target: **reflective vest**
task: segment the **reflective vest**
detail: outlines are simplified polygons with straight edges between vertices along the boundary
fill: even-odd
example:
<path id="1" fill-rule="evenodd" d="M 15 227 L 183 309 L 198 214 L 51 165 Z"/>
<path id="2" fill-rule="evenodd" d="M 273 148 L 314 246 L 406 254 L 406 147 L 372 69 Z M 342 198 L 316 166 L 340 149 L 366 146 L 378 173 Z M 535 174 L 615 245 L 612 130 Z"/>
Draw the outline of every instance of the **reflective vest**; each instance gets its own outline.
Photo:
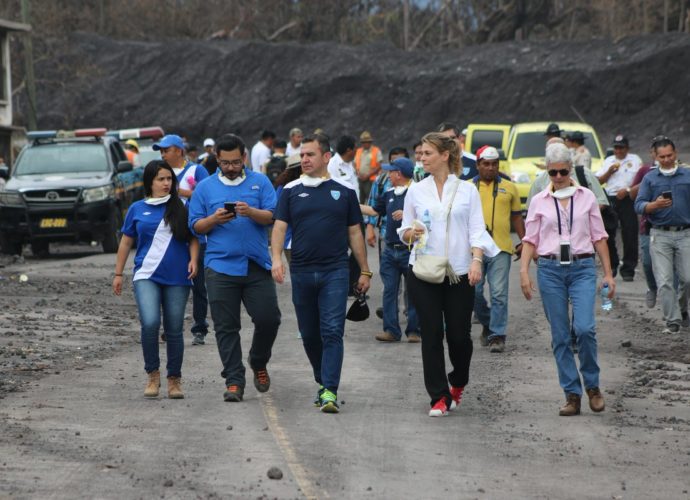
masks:
<path id="1" fill-rule="evenodd" d="M 370 149 L 370 159 L 371 157 L 369 168 L 369 180 L 373 182 L 376 178 L 380 169 L 381 165 L 378 159 L 381 150 L 377 147 L 372 145 Z M 361 147 L 356 150 L 354 162 L 356 171 L 359 175 L 362 160 L 363 148 Z"/>

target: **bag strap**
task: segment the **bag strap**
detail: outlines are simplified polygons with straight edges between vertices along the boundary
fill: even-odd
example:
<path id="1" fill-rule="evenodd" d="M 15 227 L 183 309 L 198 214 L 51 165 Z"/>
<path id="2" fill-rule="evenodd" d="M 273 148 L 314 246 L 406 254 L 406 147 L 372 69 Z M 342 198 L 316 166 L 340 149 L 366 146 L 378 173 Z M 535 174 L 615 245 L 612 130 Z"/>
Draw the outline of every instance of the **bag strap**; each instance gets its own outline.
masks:
<path id="1" fill-rule="evenodd" d="M 576 166 L 575 165 L 575 170 L 578 181 L 581 186 L 587 188 L 587 189 L 591 189 L 586 179 L 586 177 L 584 171 L 584 167 L 580 165 Z"/>
<path id="2" fill-rule="evenodd" d="M 448 207 L 448 213 L 446 223 L 446 231 L 445 252 L 445 256 L 448 257 L 449 237 L 450 221 L 453 203 L 461 182 L 462 182 L 459 178 L 455 185 L 450 200 Z"/>

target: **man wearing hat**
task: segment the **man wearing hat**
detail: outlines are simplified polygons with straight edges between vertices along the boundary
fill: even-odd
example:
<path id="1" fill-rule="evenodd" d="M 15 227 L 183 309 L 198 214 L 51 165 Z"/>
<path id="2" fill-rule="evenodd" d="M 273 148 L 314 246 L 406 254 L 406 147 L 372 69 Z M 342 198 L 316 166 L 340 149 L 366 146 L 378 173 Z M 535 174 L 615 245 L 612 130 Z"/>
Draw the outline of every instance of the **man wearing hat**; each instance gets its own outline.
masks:
<path id="1" fill-rule="evenodd" d="M 481 280 L 475 285 L 475 297 L 474 312 L 484 328 L 480 339 L 481 345 L 490 347 L 490 352 L 499 353 L 504 351 L 508 313 L 509 279 L 512 254 L 521 252 L 521 242 L 514 247 L 511 236 L 511 223 L 515 229 L 518 237 L 521 241 L 525 234 L 525 228 L 521 210 L 520 198 L 515 184 L 499 175 L 499 154 L 496 148 L 489 146 L 483 146 L 477 150 L 477 161 L 478 175 L 472 180 L 479 191 L 485 223 L 488 231 L 501 251 L 494 257 L 484 257 Z M 491 307 L 488 307 L 483 291 L 485 280 L 488 284 L 490 293 Z"/>
<path id="2" fill-rule="evenodd" d="M 369 196 L 372 184 L 376 177 L 380 169 L 382 162 L 382 154 L 380 148 L 373 145 L 373 139 L 370 132 L 365 131 L 360 134 L 361 147 L 356 150 L 355 154 L 354 163 L 357 172 L 360 187 L 359 192 L 359 198 L 361 203 L 365 203 Z"/>
<path id="3" fill-rule="evenodd" d="M 639 236 L 638 221 L 630 194 L 634 179 L 642 164 L 640 157 L 634 154 L 629 153 L 629 140 L 623 135 L 619 134 L 615 136 L 613 143 L 614 154 L 605 159 L 601 169 L 596 174 L 601 183 L 606 185 L 605 190 L 611 206 L 617 217 L 620 224 L 623 244 L 623 263 L 620 267 L 620 273 L 625 281 L 633 281 L 638 258 Z M 616 235 L 617 225 L 607 225 L 609 251 L 613 275 L 616 276 L 620 261 L 616 246 Z"/>
<path id="4" fill-rule="evenodd" d="M 567 135 L 566 142 L 571 152 L 573 167 L 582 166 L 588 169 L 591 169 L 591 154 L 588 148 L 584 144 L 585 140 L 583 132 L 575 131 Z"/>
<path id="5" fill-rule="evenodd" d="M 203 143 L 204 151 L 197 159 L 197 162 L 203 166 L 207 171 L 209 175 L 213 175 L 217 171 L 218 163 L 214 152 L 215 142 L 212 138 L 206 138 Z"/>
<path id="6" fill-rule="evenodd" d="M 362 213 L 371 216 L 385 216 L 385 245 L 381 254 L 380 265 L 380 272 L 384 287 L 383 296 L 383 332 L 376 335 L 376 340 L 383 342 L 399 342 L 402 337 L 398 311 L 398 294 L 402 277 L 407 276 L 409 269 L 410 248 L 401 243 L 396 231 L 401 227 L 405 196 L 414 174 L 414 163 L 407 157 L 398 157 L 389 164 L 384 164 L 382 168 L 388 173 L 392 188 L 384 192 L 377 200 L 374 207 L 361 205 Z M 405 298 L 407 305 L 407 326 L 405 332 L 408 342 L 415 343 L 420 342 L 419 326 L 415 306 L 409 302 L 406 294 Z"/>
<path id="7" fill-rule="evenodd" d="M 560 138 L 562 137 L 562 131 L 557 123 L 550 123 L 543 135 L 547 138 L 547 142 L 550 139 L 555 137 Z"/>
<path id="8" fill-rule="evenodd" d="M 162 159 L 171 167 L 177 178 L 179 196 L 187 204 L 198 183 L 210 176 L 205 168 L 188 160 L 185 154 L 185 147 L 182 138 L 177 135 L 171 134 L 165 136 L 157 143 L 152 146 L 153 150 L 160 151 Z M 192 345 L 205 345 L 205 337 L 208 332 L 208 324 L 207 320 L 208 302 L 204 273 L 200 271 L 194 279 L 192 292 L 193 300 L 193 324 L 191 330 L 193 337 Z M 206 240 L 202 236 L 199 240 L 200 245 L 198 261 L 199 269 L 203 269 L 206 246 Z"/>
<path id="9" fill-rule="evenodd" d="M 139 146 L 136 140 L 132 139 L 128 139 L 125 144 L 125 153 L 128 160 L 131 164 L 135 167 L 139 166 Z"/>

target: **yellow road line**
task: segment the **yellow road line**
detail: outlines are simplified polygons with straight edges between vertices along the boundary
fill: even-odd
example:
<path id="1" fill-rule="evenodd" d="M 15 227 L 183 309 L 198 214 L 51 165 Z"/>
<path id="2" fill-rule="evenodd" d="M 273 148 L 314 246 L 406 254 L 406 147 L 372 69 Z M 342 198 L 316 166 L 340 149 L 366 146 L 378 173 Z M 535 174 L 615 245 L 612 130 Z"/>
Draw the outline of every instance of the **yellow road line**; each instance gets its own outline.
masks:
<path id="1" fill-rule="evenodd" d="M 264 393 L 261 398 L 263 412 L 273 435 L 283 454 L 287 464 L 291 471 L 304 496 L 309 500 L 315 500 L 321 498 L 330 498 L 328 494 L 323 490 L 319 491 L 311 481 L 309 475 L 304 467 L 299 461 L 296 453 L 289 440 L 287 434 L 279 422 L 277 410 L 271 393 Z"/>

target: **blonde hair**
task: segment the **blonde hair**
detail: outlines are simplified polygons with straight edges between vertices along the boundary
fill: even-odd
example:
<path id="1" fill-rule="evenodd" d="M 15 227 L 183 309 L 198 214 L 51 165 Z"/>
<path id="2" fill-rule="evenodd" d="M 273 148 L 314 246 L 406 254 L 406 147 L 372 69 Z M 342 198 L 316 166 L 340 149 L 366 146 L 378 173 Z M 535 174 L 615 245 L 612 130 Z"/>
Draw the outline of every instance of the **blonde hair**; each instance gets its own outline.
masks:
<path id="1" fill-rule="evenodd" d="M 453 139 L 439 132 L 431 132 L 423 136 L 421 142 L 428 144 L 435 148 L 440 153 L 449 152 L 448 167 L 450 172 L 459 175 L 460 170 L 461 154 L 457 142 Z"/>

